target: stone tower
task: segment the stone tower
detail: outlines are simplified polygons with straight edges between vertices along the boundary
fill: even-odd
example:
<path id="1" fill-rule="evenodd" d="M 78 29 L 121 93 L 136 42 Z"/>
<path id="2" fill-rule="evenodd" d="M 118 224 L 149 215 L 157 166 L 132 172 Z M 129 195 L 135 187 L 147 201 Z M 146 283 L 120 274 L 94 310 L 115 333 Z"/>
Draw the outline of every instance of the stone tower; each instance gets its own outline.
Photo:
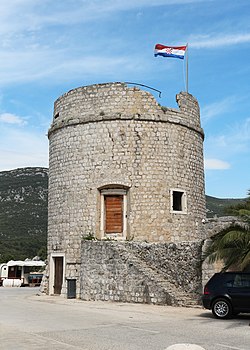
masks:
<path id="1" fill-rule="evenodd" d="M 167 242 L 200 241 L 203 237 L 202 221 L 205 217 L 204 173 L 203 164 L 203 144 L 204 134 L 200 124 L 199 106 L 193 95 L 183 92 L 177 95 L 178 109 L 162 108 L 150 93 L 134 87 L 129 87 L 124 83 L 108 83 L 77 88 L 61 96 L 55 103 L 53 121 L 48 134 L 50 146 L 49 155 L 49 189 L 48 246 L 50 277 L 49 294 L 59 294 L 66 290 L 66 278 L 73 277 L 78 280 L 81 267 L 81 243 L 83 238 L 95 238 L 99 240 L 108 240 L 162 243 Z M 77 281 L 78 295 L 80 286 Z"/>

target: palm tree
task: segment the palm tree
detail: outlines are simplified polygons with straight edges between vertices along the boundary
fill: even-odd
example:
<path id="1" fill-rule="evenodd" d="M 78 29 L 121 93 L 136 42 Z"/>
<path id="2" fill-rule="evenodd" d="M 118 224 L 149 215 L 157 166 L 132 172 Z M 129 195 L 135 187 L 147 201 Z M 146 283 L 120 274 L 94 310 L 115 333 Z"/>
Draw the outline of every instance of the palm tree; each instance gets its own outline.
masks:
<path id="1" fill-rule="evenodd" d="M 205 251 L 203 255 L 203 261 L 207 258 L 209 263 L 212 263 L 219 260 L 223 261 L 224 265 L 221 271 L 225 271 L 233 267 L 241 270 L 242 271 L 246 270 L 250 265 L 250 190 L 248 196 L 244 204 L 240 204 L 234 207 L 230 207 L 228 211 L 231 214 L 237 215 L 242 223 L 243 224 L 238 224 L 232 225 L 228 228 L 223 230 L 213 238 L 211 243 Z"/>

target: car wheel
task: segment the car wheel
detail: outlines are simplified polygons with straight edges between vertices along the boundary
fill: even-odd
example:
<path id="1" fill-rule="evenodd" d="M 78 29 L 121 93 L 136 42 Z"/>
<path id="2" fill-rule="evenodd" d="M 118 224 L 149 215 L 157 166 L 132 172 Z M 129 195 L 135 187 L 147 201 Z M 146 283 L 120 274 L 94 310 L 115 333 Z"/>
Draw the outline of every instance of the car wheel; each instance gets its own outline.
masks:
<path id="1" fill-rule="evenodd" d="M 212 306 L 212 311 L 214 316 L 218 318 L 223 319 L 229 318 L 232 316 L 233 312 L 231 304 L 227 299 L 222 298 L 215 300 L 215 301 Z"/>

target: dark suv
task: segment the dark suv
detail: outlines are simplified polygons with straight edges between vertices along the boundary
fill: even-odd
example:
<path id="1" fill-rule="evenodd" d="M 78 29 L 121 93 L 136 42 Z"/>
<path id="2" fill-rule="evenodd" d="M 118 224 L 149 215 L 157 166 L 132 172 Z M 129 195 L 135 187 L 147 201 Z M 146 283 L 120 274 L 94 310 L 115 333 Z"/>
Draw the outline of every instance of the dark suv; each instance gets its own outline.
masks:
<path id="1" fill-rule="evenodd" d="M 222 319 L 229 318 L 241 312 L 250 312 L 250 273 L 236 272 L 226 272 L 224 273 L 217 273 L 213 275 L 213 276 L 204 287 L 204 292 L 202 297 L 202 301 L 204 308 L 211 309 L 215 317 Z"/>

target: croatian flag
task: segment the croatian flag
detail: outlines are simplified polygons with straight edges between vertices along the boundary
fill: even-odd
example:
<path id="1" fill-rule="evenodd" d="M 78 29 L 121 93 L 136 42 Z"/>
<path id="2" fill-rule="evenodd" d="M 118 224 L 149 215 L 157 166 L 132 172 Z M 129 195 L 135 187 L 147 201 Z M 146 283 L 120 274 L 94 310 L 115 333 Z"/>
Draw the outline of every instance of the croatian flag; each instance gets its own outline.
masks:
<path id="1" fill-rule="evenodd" d="M 175 58 L 184 59 L 184 57 L 187 46 L 178 46 L 180 47 L 175 46 L 169 47 L 171 46 L 167 46 L 160 44 L 156 44 L 155 46 L 154 55 L 155 57 L 160 56 L 167 57 L 171 57 Z"/>

